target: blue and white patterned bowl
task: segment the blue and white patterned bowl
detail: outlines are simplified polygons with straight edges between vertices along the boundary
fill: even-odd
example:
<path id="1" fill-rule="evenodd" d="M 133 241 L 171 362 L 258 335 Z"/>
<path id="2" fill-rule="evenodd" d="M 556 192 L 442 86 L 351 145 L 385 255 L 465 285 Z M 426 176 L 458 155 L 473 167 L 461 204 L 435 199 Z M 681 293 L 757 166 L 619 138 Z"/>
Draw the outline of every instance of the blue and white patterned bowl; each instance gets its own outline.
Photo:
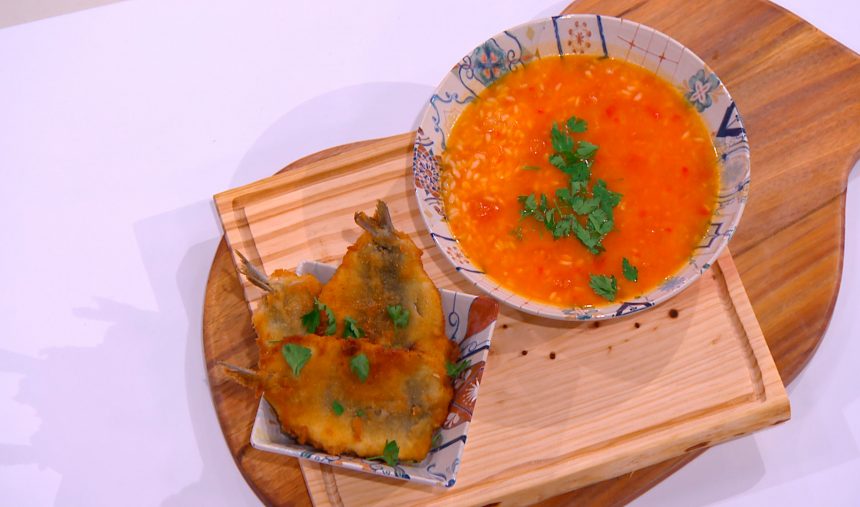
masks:
<path id="1" fill-rule="evenodd" d="M 453 380 L 454 396 L 446 419 L 435 435 L 432 447 L 425 459 L 419 463 L 401 463 L 393 468 L 381 462 L 345 455 L 331 455 L 308 445 L 301 445 L 292 437 L 282 432 L 277 416 L 265 398 L 261 398 L 251 434 L 251 443 L 254 448 L 338 467 L 435 486 L 451 487 L 455 484 L 473 413 L 497 318 L 499 305 L 489 298 L 440 289 L 446 335 L 457 344 L 459 352 L 458 361 L 468 360 L 471 364 Z M 326 284 L 337 267 L 306 260 L 297 267 L 297 275 L 310 274 Z"/>
<path id="2" fill-rule="evenodd" d="M 504 303 L 531 314 L 557 319 L 570 320 L 607 319 L 626 315 L 649 308 L 675 295 L 687 287 L 714 263 L 734 233 L 748 197 L 750 178 L 749 147 L 744 127 L 734 102 L 718 77 L 691 51 L 666 35 L 644 25 L 627 20 L 597 15 L 570 15 L 529 22 L 498 34 L 470 52 L 447 74 L 427 104 L 416 136 L 413 153 L 413 172 L 416 197 L 430 235 L 456 269 L 482 290 Z M 446 138 L 462 110 L 483 90 L 501 76 L 535 59 L 570 54 L 581 54 L 613 57 L 634 63 L 654 72 L 676 86 L 700 114 L 709 130 L 718 153 L 721 179 L 717 205 L 708 231 L 686 266 L 654 290 L 638 298 L 601 307 L 565 308 L 531 301 L 502 287 L 470 262 L 450 230 L 440 196 L 440 155 L 445 149 Z"/>

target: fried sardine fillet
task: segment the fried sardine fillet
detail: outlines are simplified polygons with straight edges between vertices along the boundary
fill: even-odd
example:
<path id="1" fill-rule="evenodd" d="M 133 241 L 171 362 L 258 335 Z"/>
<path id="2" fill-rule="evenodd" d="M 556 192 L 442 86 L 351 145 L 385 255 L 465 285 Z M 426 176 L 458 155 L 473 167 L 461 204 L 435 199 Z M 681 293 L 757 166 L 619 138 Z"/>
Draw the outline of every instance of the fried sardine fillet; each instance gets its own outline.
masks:
<path id="1" fill-rule="evenodd" d="M 277 412 L 282 428 L 303 444 L 308 443 L 334 455 L 349 451 L 363 457 L 382 455 L 387 441 L 394 440 L 399 444 L 399 460 L 422 460 L 430 449 L 433 432 L 444 422 L 453 392 L 445 370 L 425 361 L 414 351 L 387 348 L 364 340 L 337 339 L 312 335 L 286 337 L 283 342 L 261 352 L 259 373 L 265 398 Z M 310 350 L 310 357 L 296 376 L 283 357 L 282 347 L 287 344 L 295 344 Z M 369 373 L 363 382 L 351 367 L 351 361 L 361 354 L 367 357 Z"/>
<path id="2" fill-rule="evenodd" d="M 399 447 L 399 460 L 422 460 L 430 450 L 433 432 L 443 424 L 453 395 L 452 383 L 446 371 L 446 360 L 453 360 L 457 347 L 446 337 L 440 295 L 420 263 L 421 251 L 406 235 L 395 230 L 385 203 L 379 201 L 374 218 L 358 212 L 354 219 L 365 231 L 350 248 L 330 281 L 324 287 L 312 276 L 299 276 L 287 270 L 277 270 L 268 278 L 243 257 L 240 271 L 253 283 L 267 292 L 252 315 L 261 357 L 256 371 L 223 364 L 231 379 L 260 391 L 276 412 L 284 432 L 294 435 L 300 443 L 308 443 L 333 455 L 349 452 L 365 458 L 383 455 L 387 443 L 394 440 Z M 361 330 L 360 337 L 343 337 L 347 317 Z M 310 334 L 303 317 L 318 311 L 319 324 Z M 330 328 L 329 313 L 321 308 L 330 310 L 337 328 L 332 335 L 319 336 Z"/>
<path id="3" fill-rule="evenodd" d="M 368 339 L 379 344 L 418 351 L 427 354 L 428 359 L 442 362 L 453 359 L 454 345 L 446 336 L 439 292 L 424 270 L 420 259 L 423 253 L 405 234 L 394 229 L 387 206 L 383 201 L 378 201 L 375 214 L 372 218 L 361 212 L 356 213 L 355 222 L 366 231 L 351 245 L 331 280 L 324 286 L 319 298 L 338 315 L 352 317 L 365 332 Z M 395 327 L 391 313 L 408 311 L 408 320 L 405 327 Z M 338 336 L 342 333 L 343 322 L 338 322 Z"/>

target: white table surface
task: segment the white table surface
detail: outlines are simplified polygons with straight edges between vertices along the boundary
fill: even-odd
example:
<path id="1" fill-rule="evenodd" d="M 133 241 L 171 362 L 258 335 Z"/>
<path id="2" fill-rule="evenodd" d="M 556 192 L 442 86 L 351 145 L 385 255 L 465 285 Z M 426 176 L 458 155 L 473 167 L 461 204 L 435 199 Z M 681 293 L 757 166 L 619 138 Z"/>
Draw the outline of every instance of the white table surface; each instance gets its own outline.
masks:
<path id="1" fill-rule="evenodd" d="M 270 175 L 291 160 L 333 145 L 409 131 L 434 86 L 465 51 L 507 26 L 560 12 L 565 1 L 459 3 L 454 0 L 437 1 L 421 10 L 405 2 L 198 2 L 125 2 L 0 29 L 0 205 L 5 219 L 0 259 L 4 284 L 0 298 L 0 505 L 256 505 L 260 504 L 235 467 L 218 426 L 205 375 L 201 339 L 202 302 L 207 273 L 221 233 L 211 200 L 213 193 Z M 848 317 L 860 307 L 860 183 L 854 170 L 849 184 L 843 281 L 832 322 L 814 359 L 789 389 L 794 417 L 786 424 L 714 448 L 635 502 L 641 506 L 732 505 L 860 505 L 860 327 Z M 860 9 L 855 1 L 780 2 L 858 52 Z"/>

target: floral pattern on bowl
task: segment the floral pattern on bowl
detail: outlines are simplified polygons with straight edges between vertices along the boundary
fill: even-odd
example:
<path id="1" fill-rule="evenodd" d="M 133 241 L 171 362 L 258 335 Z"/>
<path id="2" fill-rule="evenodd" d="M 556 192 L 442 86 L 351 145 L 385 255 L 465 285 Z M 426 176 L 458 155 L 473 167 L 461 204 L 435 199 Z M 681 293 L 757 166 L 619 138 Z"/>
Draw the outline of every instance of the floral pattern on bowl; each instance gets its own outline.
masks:
<path id="1" fill-rule="evenodd" d="M 301 445 L 291 436 L 282 432 L 276 413 L 265 399 L 261 398 L 251 434 L 251 443 L 254 448 L 329 465 L 436 486 L 452 487 L 455 483 L 472 416 L 498 313 L 498 305 L 493 299 L 440 289 L 447 336 L 459 346 L 459 361 L 468 359 L 471 363 L 454 381 L 454 396 L 446 420 L 434 436 L 434 443 L 426 458 L 420 463 L 402 463 L 394 467 L 379 462 L 346 455 L 330 455 L 308 445 Z M 337 267 L 307 261 L 300 264 L 296 270 L 298 274 L 311 274 L 324 284 L 330 279 Z"/>
<path id="2" fill-rule="evenodd" d="M 691 51 L 666 35 L 642 24 L 618 18 L 595 15 L 568 15 L 533 21 L 502 32 L 474 49 L 451 69 L 434 92 L 425 108 L 415 140 L 413 162 L 415 193 L 422 216 L 432 238 L 455 268 L 480 289 L 502 302 L 530 314 L 562 320 L 585 320 L 614 318 L 644 310 L 670 298 L 689 286 L 716 261 L 734 233 L 748 198 L 750 179 L 749 143 L 737 107 L 720 79 Z M 587 54 L 622 59 L 646 68 L 673 84 L 698 112 L 709 130 L 719 158 L 720 186 L 717 205 L 708 230 L 686 266 L 655 289 L 635 299 L 598 307 L 559 307 L 528 300 L 502 287 L 469 261 L 450 229 L 439 194 L 440 153 L 445 150 L 446 137 L 462 110 L 488 86 L 508 72 L 535 59 L 569 54 Z"/>

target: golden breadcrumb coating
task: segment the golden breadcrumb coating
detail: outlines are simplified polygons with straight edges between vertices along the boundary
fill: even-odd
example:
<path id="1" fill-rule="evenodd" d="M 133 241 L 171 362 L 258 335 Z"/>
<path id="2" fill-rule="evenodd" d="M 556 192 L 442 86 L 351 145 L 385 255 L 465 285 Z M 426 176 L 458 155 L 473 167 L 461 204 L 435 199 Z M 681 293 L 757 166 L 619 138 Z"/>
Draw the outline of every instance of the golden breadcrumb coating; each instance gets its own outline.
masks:
<path id="1" fill-rule="evenodd" d="M 420 258 L 423 252 L 404 234 L 394 230 L 386 204 L 380 201 L 373 218 L 357 212 L 355 222 L 367 231 L 350 247 L 331 280 L 323 286 L 314 277 L 277 269 L 269 278 L 252 266 L 242 255 L 240 270 L 253 283 L 267 292 L 252 315 L 260 357 L 257 371 L 224 364 L 224 371 L 235 381 L 262 392 L 278 416 L 283 431 L 330 454 L 353 453 L 361 457 L 380 457 L 388 441 L 397 441 L 400 460 L 423 460 L 431 446 L 432 435 L 445 421 L 453 395 L 452 383 L 446 372 L 446 362 L 456 359 L 456 346 L 446 337 L 440 294 L 424 270 Z M 299 347 L 304 358 L 298 370 L 288 362 L 286 349 Z M 364 336 L 344 338 L 345 318 L 353 319 Z M 352 361 L 363 354 L 370 369 L 365 379 L 352 367 Z M 302 317 L 318 311 L 320 320 L 316 329 L 307 329 Z M 329 327 L 328 315 L 320 304 L 333 312 L 336 327 L 333 335 L 321 336 Z M 397 325 L 390 312 L 395 307 L 409 317 Z"/>

